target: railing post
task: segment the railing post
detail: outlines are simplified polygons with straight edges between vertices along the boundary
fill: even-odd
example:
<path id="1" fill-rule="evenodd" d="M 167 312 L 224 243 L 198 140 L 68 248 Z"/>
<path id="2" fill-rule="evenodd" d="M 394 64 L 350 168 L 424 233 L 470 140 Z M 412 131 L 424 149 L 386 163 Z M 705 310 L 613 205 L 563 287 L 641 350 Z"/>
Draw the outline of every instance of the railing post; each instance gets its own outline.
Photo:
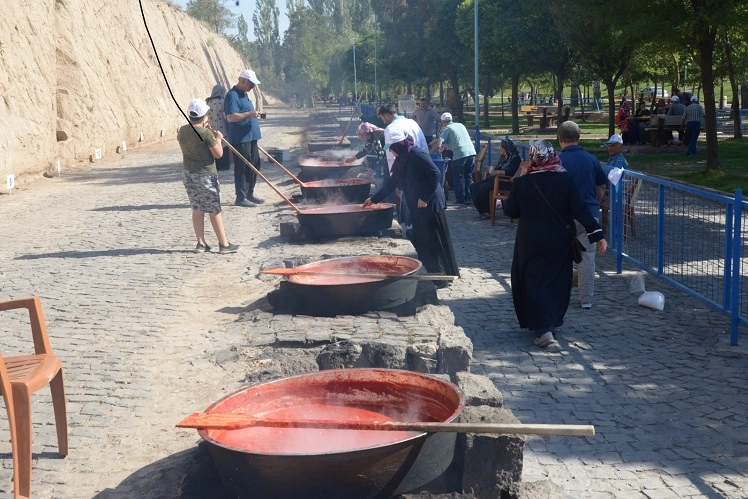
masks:
<path id="1" fill-rule="evenodd" d="M 625 170 L 624 173 L 619 180 L 618 185 L 610 184 L 615 190 L 615 209 L 612 211 L 615 227 L 614 235 L 615 234 L 617 250 L 616 255 L 616 271 L 618 274 L 622 273 L 623 249 L 623 244 L 624 238 L 623 233 L 624 229 L 623 224 L 623 190 L 624 178 L 626 175 Z"/>
<path id="2" fill-rule="evenodd" d="M 726 204 L 725 223 L 724 232 L 725 243 L 724 262 L 725 262 L 723 274 L 723 311 L 729 311 L 732 297 L 732 288 L 731 279 L 733 278 L 732 265 L 733 263 L 732 258 L 735 221 L 734 215 L 735 209 L 734 200 L 732 204 Z"/>
<path id="3" fill-rule="evenodd" d="M 664 245 L 665 223 L 665 188 L 664 184 L 660 184 L 658 190 L 658 203 L 657 226 L 657 271 L 658 275 L 662 275 L 664 272 Z"/>
<path id="4" fill-rule="evenodd" d="M 731 279 L 732 287 L 732 297 L 731 302 L 732 306 L 731 313 L 731 346 L 737 346 L 738 342 L 738 329 L 740 313 L 740 303 L 741 271 L 740 267 L 741 259 L 742 235 L 741 229 L 742 211 L 742 189 L 737 189 L 735 195 L 734 226 L 732 275 Z"/>

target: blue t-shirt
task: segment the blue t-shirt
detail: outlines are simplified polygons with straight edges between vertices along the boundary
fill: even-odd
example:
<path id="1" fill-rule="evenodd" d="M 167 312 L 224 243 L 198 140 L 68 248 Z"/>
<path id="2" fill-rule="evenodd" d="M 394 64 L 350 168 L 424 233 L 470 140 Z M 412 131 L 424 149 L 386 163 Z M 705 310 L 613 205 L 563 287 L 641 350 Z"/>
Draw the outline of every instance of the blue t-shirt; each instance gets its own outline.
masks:
<path id="1" fill-rule="evenodd" d="M 564 168 L 570 173 L 573 178 L 582 199 L 588 207 L 593 217 L 599 218 L 600 205 L 597 196 L 596 187 L 605 185 L 608 181 L 607 177 L 602 168 L 598 159 L 578 145 L 565 147 L 559 155 Z"/>
<path id="2" fill-rule="evenodd" d="M 249 118 L 247 119 L 233 123 L 227 120 L 228 138 L 229 142 L 233 145 L 254 141 L 261 139 L 261 134 L 258 118 Z M 227 116 L 231 114 L 242 113 L 255 110 L 253 105 L 246 93 L 233 86 L 224 99 L 224 109 Z"/>

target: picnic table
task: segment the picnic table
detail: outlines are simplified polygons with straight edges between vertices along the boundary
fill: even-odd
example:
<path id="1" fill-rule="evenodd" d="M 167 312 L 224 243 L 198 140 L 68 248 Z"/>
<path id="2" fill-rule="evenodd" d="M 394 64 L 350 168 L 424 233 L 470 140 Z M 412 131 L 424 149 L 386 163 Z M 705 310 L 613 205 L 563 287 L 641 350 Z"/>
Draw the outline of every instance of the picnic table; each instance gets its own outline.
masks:
<path id="1" fill-rule="evenodd" d="M 650 141 L 653 147 L 658 147 L 668 140 L 668 137 L 672 135 L 672 132 L 677 132 L 682 135 L 685 133 L 685 126 L 682 121 L 683 115 L 673 115 L 669 116 L 657 115 L 652 117 L 648 126 L 644 128 L 644 132 L 650 134 Z"/>
<path id="2" fill-rule="evenodd" d="M 527 126 L 530 127 L 534 126 L 534 122 L 536 118 L 539 120 L 539 126 L 541 129 L 553 126 L 553 122 L 557 119 L 557 114 L 549 114 L 549 109 L 555 109 L 550 107 L 536 106 L 521 106 L 520 111 L 525 113 L 527 120 Z"/>

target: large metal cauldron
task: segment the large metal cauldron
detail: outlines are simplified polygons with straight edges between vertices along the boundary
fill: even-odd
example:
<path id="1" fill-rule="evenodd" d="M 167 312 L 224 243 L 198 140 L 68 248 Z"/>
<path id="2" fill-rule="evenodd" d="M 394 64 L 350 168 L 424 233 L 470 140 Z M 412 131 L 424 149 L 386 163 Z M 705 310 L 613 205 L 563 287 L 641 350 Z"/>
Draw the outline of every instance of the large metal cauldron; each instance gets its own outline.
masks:
<path id="1" fill-rule="evenodd" d="M 363 160 L 358 160 L 351 163 L 347 163 L 343 160 L 329 160 L 314 158 L 304 158 L 299 163 L 301 170 L 299 176 L 302 180 L 307 181 L 340 178 L 347 174 L 350 169 L 361 166 Z"/>
<path id="2" fill-rule="evenodd" d="M 285 312 L 316 316 L 357 315 L 370 311 L 388 309 L 407 303 L 415 297 L 418 281 L 414 279 L 388 279 L 302 273 L 288 277 L 282 282 L 279 290 L 268 295 L 268 299 L 274 308 Z M 329 259 L 295 267 L 299 271 L 341 274 L 383 274 L 395 276 L 411 275 L 419 271 L 422 266 L 421 262 L 409 257 L 393 255 L 369 255 Z"/>
<path id="3" fill-rule="evenodd" d="M 350 179 L 330 179 L 307 182 L 300 185 L 301 191 L 305 199 L 315 203 L 362 203 L 369 197 L 371 186 L 371 180 L 360 178 L 352 178 Z"/>
<path id="4" fill-rule="evenodd" d="M 361 235 L 372 235 L 391 228 L 394 212 L 394 204 L 386 203 L 378 203 L 365 208 L 359 204 L 333 205 L 304 209 L 296 214 L 300 225 L 310 230 L 315 237 L 339 237 Z"/>
<path id="5" fill-rule="evenodd" d="M 349 141 L 345 140 L 343 144 L 338 141 L 332 142 L 321 142 L 307 143 L 305 147 L 307 153 L 324 152 L 324 151 L 349 149 L 352 147 Z"/>
<path id="6" fill-rule="evenodd" d="M 249 428 L 241 430 L 199 430 L 200 435 L 208 442 L 213 460 L 225 486 L 242 499 L 358 499 L 387 498 L 416 489 L 442 474 L 452 461 L 456 433 L 438 433 L 270 428 Z M 328 419 L 371 421 L 417 421 L 450 422 L 459 416 L 464 406 L 463 394 L 454 385 L 429 376 L 407 371 L 380 369 L 342 369 L 326 371 L 279 380 L 246 388 L 219 401 L 205 411 L 211 413 L 245 413 L 263 418 Z"/>

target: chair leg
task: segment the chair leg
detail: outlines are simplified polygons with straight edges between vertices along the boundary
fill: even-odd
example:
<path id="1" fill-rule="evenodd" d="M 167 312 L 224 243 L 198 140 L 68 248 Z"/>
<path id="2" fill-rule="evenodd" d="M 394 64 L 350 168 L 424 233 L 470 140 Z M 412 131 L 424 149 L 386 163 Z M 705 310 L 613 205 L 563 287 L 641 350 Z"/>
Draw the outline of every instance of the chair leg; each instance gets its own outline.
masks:
<path id="1" fill-rule="evenodd" d="M 55 377 L 51 380 L 50 385 L 52 399 L 53 405 L 58 443 L 58 450 L 60 455 L 64 456 L 68 456 L 68 428 L 66 410 L 66 403 L 63 379 L 63 371 L 61 368 Z"/>
<path id="2" fill-rule="evenodd" d="M 490 214 L 490 220 L 492 225 L 492 227 L 495 223 L 496 201 L 492 198 L 491 199 L 489 208 Z"/>
<path id="3" fill-rule="evenodd" d="M 12 388 L 14 403 L 14 413 L 15 417 L 18 457 L 16 463 L 18 467 L 18 482 L 14 484 L 14 488 L 20 496 L 31 497 L 32 447 L 32 436 L 31 395 L 26 386 L 21 384 L 13 384 Z"/>

